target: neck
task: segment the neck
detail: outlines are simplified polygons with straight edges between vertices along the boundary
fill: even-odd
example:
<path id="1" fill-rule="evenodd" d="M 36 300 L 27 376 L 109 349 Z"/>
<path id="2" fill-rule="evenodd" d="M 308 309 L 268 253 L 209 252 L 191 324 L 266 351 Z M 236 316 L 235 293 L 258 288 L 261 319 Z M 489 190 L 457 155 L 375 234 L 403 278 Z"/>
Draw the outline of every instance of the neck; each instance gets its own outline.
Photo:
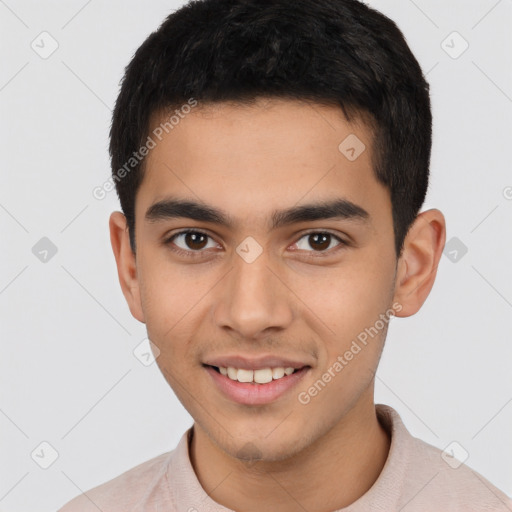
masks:
<path id="1" fill-rule="evenodd" d="M 261 461 L 249 464 L 232 457 L 219 448 L 198 425 L 194 423 L 194 433 L 190 447 L 190 458 L 199 482 L 214 501 L 230 509 L 251 512 L 270 510 L 274 512 L 294 512 L 299 508 L 321 512 L 330 512 L 350 505 L 368 491 L 380 474 L 388 456 L 391 438 L 377 419 L 372 393 L 371 400 L 361 401 L 332 429 L 297 455 L 277 462 Z"/>

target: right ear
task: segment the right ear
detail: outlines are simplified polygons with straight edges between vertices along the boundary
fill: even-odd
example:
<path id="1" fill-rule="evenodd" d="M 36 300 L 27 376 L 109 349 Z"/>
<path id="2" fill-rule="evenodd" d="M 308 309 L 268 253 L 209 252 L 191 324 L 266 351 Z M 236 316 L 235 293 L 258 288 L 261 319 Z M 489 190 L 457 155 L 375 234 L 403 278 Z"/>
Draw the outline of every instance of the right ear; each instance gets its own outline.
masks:
<path id="1" fill-rule="evenodd" d="M 140 288 L 137 273 L 135 254 L 133 252 L 130 245 L 129 234 L 126 218 L 123 213 L 116 211 L 111 214 L 109 222 L 110 236 L 111 243 L 115 258 L 118 272 L 118 276 L 122 291 L 128 304 L 131 314 L 140 322 L 145 323 L 144 312 L 143 314 L 140 292 Z"/>

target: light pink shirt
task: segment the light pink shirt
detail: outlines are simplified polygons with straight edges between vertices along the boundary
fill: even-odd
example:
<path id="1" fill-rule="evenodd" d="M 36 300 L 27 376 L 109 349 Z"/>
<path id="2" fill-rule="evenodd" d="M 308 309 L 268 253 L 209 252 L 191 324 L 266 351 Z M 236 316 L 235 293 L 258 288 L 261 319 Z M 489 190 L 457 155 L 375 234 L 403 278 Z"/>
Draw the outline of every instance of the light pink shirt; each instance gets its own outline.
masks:
<path id="1" fill-rule="evenodd" d="M 448 457 L 443 458 L 441 450 L 411 435 L 405 427 L 398 413 L 388 405 L 376 404 L 376 411 L 381 423 L 391 435 L 390 450 L 384 468 L 373 486 L 355 502 L 337 512 L 366 512 L 371 511 L 394 512 L 455 512 L 512 511 L 512 500 L 483 477 L 464 464 L 459 466 L 457 461 Z M 189 459 L 189 429 L 183 435 L 175 449 L 143 463 L 113 479 L 77 496 L 57 512 L 147 512 L 234 512 L 212 500 L 201 487 Z"/>

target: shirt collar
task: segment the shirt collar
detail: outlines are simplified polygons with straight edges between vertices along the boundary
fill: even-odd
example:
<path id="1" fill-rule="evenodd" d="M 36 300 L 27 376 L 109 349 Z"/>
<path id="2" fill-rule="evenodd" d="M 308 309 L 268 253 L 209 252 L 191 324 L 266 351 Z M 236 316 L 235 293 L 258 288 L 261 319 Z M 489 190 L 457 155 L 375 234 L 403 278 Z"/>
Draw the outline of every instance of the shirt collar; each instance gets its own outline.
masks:
<path id="1" fill-rule="evenodd" d="M 409 463 L 410 443 L 413 439 L 405 427 L 399 415 L 392 407 L 382 404 L 376 404 L 376 413 L 379 421 L 390 435 L 391 439 L 390 448 L 386 462 L 378 478 L 370 489 L 354 503 L 335 512 L 357 512 L 365 510 L 391 510 L 397 507 L 406 477 L 406 469 Z M 171 454 L 166 474 L 167 482 L 177 512 L 234 512 L 213 501 L 202 487 L 195 473 L 190 460 L 190 443 L 193 433 L 192 426 L 182 436 L 176 448 Z"/>

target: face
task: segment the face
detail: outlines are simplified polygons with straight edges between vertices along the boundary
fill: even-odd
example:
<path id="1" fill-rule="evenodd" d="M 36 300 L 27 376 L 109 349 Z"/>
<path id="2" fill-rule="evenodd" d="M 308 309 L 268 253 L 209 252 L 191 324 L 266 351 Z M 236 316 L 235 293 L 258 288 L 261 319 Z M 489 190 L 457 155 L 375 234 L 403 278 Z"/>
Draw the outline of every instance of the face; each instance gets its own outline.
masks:
<path id="1" fill-rule="evenodd" d="M 148 156 L 145 175 L 136 197 L 136 275 L 128 297 L 132 314 L 147 325 L 148 337 L 158 349 L 157 365 L 198 426 L 225 452 L 237 458 L 247 449 L 270 461 L 283 459 L 303 450 L 330 431 L 364 403 L 373 405 L 373 380 L 385 338 L 389 310 L 393 305 L 396 264 L 390 194 L 374 177 L 371 161 L 371 132 L 362 124 L 348 124 L 339 108 L 272 99 L 249 106 L 236 106 L 225 103 L 207 107 L 198 106 L 156 144 Z M 267 383 L 237 382 L 219 372 L 226 366 L 236 380 L 250 379 L 251 369 L 264 381 L 283 374 L 279 367 L 294 368 L 295 372 Z M 197 207 L 177 208 L 177 200 L 198 203 Z M 354 135 L 366 146 L 354 145 Z"/>

